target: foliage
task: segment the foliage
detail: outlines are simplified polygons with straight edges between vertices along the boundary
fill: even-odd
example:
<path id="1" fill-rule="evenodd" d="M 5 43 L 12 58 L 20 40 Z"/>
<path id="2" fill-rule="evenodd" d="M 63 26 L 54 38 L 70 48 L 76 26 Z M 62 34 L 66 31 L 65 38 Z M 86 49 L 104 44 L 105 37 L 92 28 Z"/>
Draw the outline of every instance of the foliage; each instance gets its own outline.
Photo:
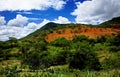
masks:
<path id="1" fill-rule="evenodd" d="M 116 52 L 114 56 L 110 56 L 109 58 L 105 58 L 105 61 L 104 59 L 102 66 L 103 64 L 103 69 L 119 69 L 120 67 L 120 52 L 117 52 L 117 54 Z"/>
<path id="2" fill-rule="evenodd" d="M 46 47 L 46 43 L 43 41 L 39 41 L 41 42 L 37 42 L 30 46 L 31 48 L 28 49 L 26 48 L 27 46 L 24 48 L 22 48 L 23 60 L 22 59 L 23 63 L 24 63 L 28 65 L 29 65 L 30 69 L 34 69 L 34 70 L 38 69 L 42 69 L 48 67 L 49 66 L 49 62 L 47 61 L 49 61 L 47 57 L 48 57 L 47 54 L 48 56 L 48 52 L 45 50 L 47 50 Z M 29 43 L 28 46 L 29 48 Z"/>
<path id="3" fill-rule="evenodd" d="M 23 63 L 27 64 L 28 66 L 29 64 L 30 69 L 34 69 L 33 70 L 46 68 L 50 66 L 49 61 L 49 59 L 47 55 L 49 54 L 45 51 L 40 53 L 41 52 L 36 51 L 32 50 L 34 51 L 29 51 L 31 52 L 27 53 L 27 55 L 23 56 L 26 58 L 23 59 Z"/>
<path id="4" fill-rule="evenodd" d="M 72 58 L 71 58 L 69 66 L 70 68 L 74 68 L 82 70 L 84 69 L 91 70 L 100 70 L 100 64 L 96 55 L 95 52 L 93 52 L 91 47 L 89 46 L 90 45 L 84 42 L 81 44 L 80 42 L 78 50 L 74 53 Z"/>
<path id="5" fill-rule="evenodd" d="M 113 24 L 120 24 L 120 17 L 115 17 L 117 18 L 114 18 L 108 21 L 104 22 L 99 25 L 101 27 L 110 27 L 115 28 L 120 27 L 119 25 L 117 26 Z"/>
<path id="6" fill-rule="evenodd" d="M 63 37 L 59 38 L 51 42 L 50 44 L 54 46 L 61 47 L 65 47 L 70 46 L 70 41 Z"/>
<path id="7" fill-rule="evenodd" d="M 71 41 L 76 42 L 80 42 L 85 41 L 89 41 L 88 37 L 84 36 L 86 35 L 82 35 L 80 36 L 74 36 L 73 40 Z"/>
<path id="8" fill-rule="evenodd" d="M 45 36 L 51 32 L 56 31 L 58 31 L 58 33 L 64 33 L 65 24 L 61 24 L 49 23 L 43 27 L 30 35 L 22 39 L 18 40 L 14 38 L 10 38 L 10 40 L 5 42 L 0 42 L 0 60 L 1 62 L 5 60 L 12 59 L 10 58 L 16 56 L 15 51 L 17 51 L 17 56 L 19 55 L 21 58 L 16 57 L 15 59 L 19 59 L 22 61 L 22 65 L 28 66 L 31 70 L 36 70 L 43 69 L 43 70 L 48 68 L 51 66 L 67 64 L 69 64 L 69 67 L 74 69 L 71 69 L 69 69 L 64 71 L 56 70 L 49 70 L 43 75 L 40 72 L 40 76 L 53 76 L 53 77 L 58 76 L 62 76 L 60 75 L 65 73 L 62 73 L 66 71 L 70 73 L 71 73 L 71 70 L 75 69 L 84 70 L 100 70 L 102 67 L 104 70 L 111 69 L 115 69 L 120 68 L 119 65 L 120 65 L 119 61 L 120 59 L 120 55 L 116 55 L 113 53 L 119 54 L 120 48 L 120 32 L 118 35 L 110 37 L 106 36 L 102 36 L 98 38 L 94 39 L 90 39 L 87 37 L 83 35 L 79 36 L 74 36 L 72 40 L 68 40 L 64 37 L 58 38 L 49 43 L 46 42 L 45 37 Z M 4 73 L 6 73 L 11 72 L 9 76 L 8 77 L 14 73 L 16 72 L 16 68 L 10 68 L 9 71 L 5 71 Z M 74 32 L 78 33 L 77 29 L 75 29 L 76 24 L 68 24 L 68 27 L 70 27 L 75 30 Z M 97 53 L 102 53 L 100 52 L 104 51 L 104 53 L 110 52 L 109 56 L 99 54 Z M 111 54 L 115 55 L 112 58 L 111 56 L 110 58 Z M 94 74 L 94 76 L 98 76 L 98 74 Z M 79 24 L 78 26 L 81 28 L 81 27 Z M 86 29 L 87 31 L 87 27 L 86 25 Z M 101 57 L 103 58 L 101 61 Z M 66 74 L 63 76 L 67 76 Z M 74 75 L 72 76 L 76 76 L 78 75 Z M 14 77 L 14 74 L 13 75 L 12 77 Z M 100 63 L 99 61 L 100 59 Z"/>
<path id="9" fill-rule="evenodd" d="M 68 51 L 60 51 L 62 52 L 58 52 L 52 59 L 52 61 L 51 65 L 60 65 L 67 64 L 69 60 L 72 53 Z"/>
<path id="10" fill-rule="evenodd" d="M 1 75 L 3 75 L 3 77 L 19 77 L 18 71 L 19 72 L 20 72 L 19 68 L 16 66 L 14 67 L 7 67 L 2 69 L 4 70 L 0 71 Z"/>

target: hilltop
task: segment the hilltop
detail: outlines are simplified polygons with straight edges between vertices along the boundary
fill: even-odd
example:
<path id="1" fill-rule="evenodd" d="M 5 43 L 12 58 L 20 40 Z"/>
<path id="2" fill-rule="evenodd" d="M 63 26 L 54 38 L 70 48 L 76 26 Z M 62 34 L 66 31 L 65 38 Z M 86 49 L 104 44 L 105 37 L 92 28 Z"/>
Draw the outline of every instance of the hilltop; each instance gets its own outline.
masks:
<path id="1" fill-rule="evenodd" d="M 65 37 L 66 39 L 70 39 L 71 41 L 72 37 L 73 37 L 77 35 L 84 35 L 90 38 L 95 38 L 103 36 L 109 36 L 116 35 L 120 30 L 120 17 L 115 17 L 117 18 L 114 18 L 101 24 L 97 25 L 93 25 L 77 24 L 60 24 L 54 23 L 52 22 L 48 23 L 36 31 L 32 33 L 26 37 L 24 38 L 30 39 L 31 37 L 32 41 L 34 38 L 34 40 L 38 38 L 39 36 L 45 32 L 46 38 L 47 41 L 49 42 L 57 38 L 61 37 Z"/>
<path id="2" fill-rule="evenodd" d="M 119 28 L 120 30 L 120 17 L 116 17 L 108 21 L 102 23 L 98 26 L 104 27 L 115 28 Z"/>

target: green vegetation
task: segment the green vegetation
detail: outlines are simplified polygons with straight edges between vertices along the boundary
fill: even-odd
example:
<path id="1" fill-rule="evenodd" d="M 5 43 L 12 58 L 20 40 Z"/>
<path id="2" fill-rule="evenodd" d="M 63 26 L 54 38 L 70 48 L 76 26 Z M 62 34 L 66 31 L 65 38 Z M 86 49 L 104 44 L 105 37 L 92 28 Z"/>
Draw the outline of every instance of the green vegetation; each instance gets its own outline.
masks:
<path id="1" fill-rule="evenodd" d="M 11 41 L 3 43 L 2 41 L 0 45 L 2 45 L 0 59 L 1 57 L 1 63 L 6 60 L 17 59 L 17 60 L 21 60 L 21 63 L 19 69 L 17 68 L 19 67 L 5 67 L 1 74 L 2 76 L 5 75 L 6 77 L 10 77 L 11 75 L 15 77 L 21 77 L 20 74 L 25 72 L 22 69 L 33 72 L 33 74 L 23 74 L 28 77 L 31 76 L 36 77 L 37 75 L 44 76 L 53 76 L 53 77 L 62 75 L 63 73 L 63 76 L 68 76 L 70 73 L 72 77 L 77 76 L 81 76 L 79 73 L 85 73 L 85 75 L 83 74 L 82 76 L 87 76 L 86 72 L 88 71 L 93 77 L 97 76 L 98 72 L 100 71 L 115 70 L 119 70 L 120 68 L 120 64 L 119 59 L 120 61 L 119 49 L 115 49 L 120 47 L 119 42 L 119 40 L 117 42 L 116 39 L 120 39 L 119 38 L 119 34 L 116 36 L 109 37 L 107 36 L 102 36 L 101 38 L 95 39 L 90 39 L 87 37 L 83 35 L 81 36 L 74 36 L 73 40 L 68 40 L 63 37 L 52 41 L 53 42 L 48 43 L 44 40 L 40 40 L 39 42 L 31 41 L 16 41 Z M 67 65 L 68 67 L 64 70 L 65 69 L 60 70 L 60 69 L 57 70 L 53 68 L 54 69 L 49 68 L 52 66 L 57 66 L 60 65 Z M 111 74 L 111 76 L 117 75 L 118 76 L 119 76 L 119 72 L 118 71 L 116 72 Z M 8 49 L 4 49 L 4 47 L 8 46 Z M 81 70 L 77 74 L 75 73 L 79 70 Z M 44 70 L 47 73 L 43 73 Z M 15 56 L 16 55 L 22 55 L 20 56 Z M 12 52 L 14 50 L 17 52 Z M 103 50 L 105 52 L 102 54 Z M 115 47 L 112 49 L 110 48 Z M 11 46 L 12 44 L 12 48 Z M 96 70 L 96 74 L 95 72 Z"/>
<path id="2" fill-rule="evenodd" d="M 119 23 L 120 25 L 120 17 L 115 17 L 117 18 L 114 18 L 110 20 L 100 24 L 99 26 L 102 27 L 108 27 L 111 28 L 109 27 L 115 28 L 119 28 L 120 27 Z"/>
<path id="3" fill-rule="evenodd" d="M 62 27 L 66 25 L 62 25 L 53 23 L 49 23 L 44 27 L 40 29 L 28 36 L 22 39 L 18 40 L 10 36 L 10 40 L 5 42 L 0 42 L 0 77 L 120 77 L 120 50 L 120 32 L 118 35 L 109 37 L 107 36 L 102 36 L 96 39 L 91 39 L 83 35 L 79 36 L 74 36 L 72 40 L 67 40 L 65 37 L 57 38 L 49 43 L 45 40 L 46 35 L 54 31 L 54 30 L 59 32 L 59 30 L 61 30 L 60 32 L 64 32 L 65 27 Z M 71 25 L 67 27 L 72 27 L 74 30 L 75 25 L 71 23 Z M 51 26 L 52 25 L 51 29 L 49 26 Z"/>

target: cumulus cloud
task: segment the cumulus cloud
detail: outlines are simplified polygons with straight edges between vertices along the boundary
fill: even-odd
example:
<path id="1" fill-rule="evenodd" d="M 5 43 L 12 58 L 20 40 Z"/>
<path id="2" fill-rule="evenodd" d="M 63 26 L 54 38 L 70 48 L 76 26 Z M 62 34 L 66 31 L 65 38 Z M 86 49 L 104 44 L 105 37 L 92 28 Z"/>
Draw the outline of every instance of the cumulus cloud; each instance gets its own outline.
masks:
<path id="1" fill-rule="evenodd" d="M 7 21 L 4 20 L 4 17 L 0 17 L 0 21 L 1 19 L 0 24 L 1 24 L 0 29 L 0 41 L 4 41 L 9 39 L 9 37 L 14 37 L 19 39 L 26 36 L 31 33 L 40 28 L 49 22 L 61 23 L 62 24 L 70 23 L 70 22 L 67 18 L 60 16 L 59 15 L 58 19 L 56 19 L 53 21 L 52 21 L 45 19 L 40 23 L 37 24 L 37 23 L 32 22 L 28 23 L 29 18 L 26 17 L 19 14 L 15 17 L 17 18 L 12 19 L 5 25 L 3 24 Z"/>
<path id="2" fill-rule="evenodd" d="M 13 11 L 18 10 L 30 10 L 34 9 L 39 10 L 45 10 L 49 8 L 53 8 L 57 10 L 59 10 L 63 8 L 63 6 L 67 3 L 63 0 L 23 0 L 25 1 L 17 0 L 0 0 L 0 11 L 9 10 Z"/>
<path id="3" fill-rule="evenodd" d="M 58 19 L 56 19 L 52 22 L 63 24 L 71 23 L 67 18 L 60 16 L 59 15 Z"/>
<path id="4" fill-rule="evenodd" d="M 0 26 L 5 24 L 6 22 L 4 17 L 2 16 L 0 16 Z"/>
<path id="5" fill-rule="evenodd" d="M 0 41 L 4 41 L 9 39 L 9 37 L 14 37 L 19 39 L 20 38 L 24 37 L 38 29 L 47 23 L 51 21 L 48 21 L 50 20 L 44 19 L 41 23 L 37 24 L 33 22 L 26 24 L 27 23 L 29 18 L 23 16 L 19 14 L 18 14 L 15 19 L 10 20 L 7 24 L 8 25 L 4 25 L 4 24 L 6 21 L 5 22 L 4 17 L 0 17 Z"/>
<path id="6" fill-rule="evenodd" d="M 10 20 L 7 25 L 10 26 L 17 26 L 18 27 L 23 26 L 28 22 L 28 18 L 23 16 L 19 14 L 18 14 L 15 19 Z"/>
<path id="7" fill-rule="evenodd" d="M 89 0 L 82 3 L 78 2 L 76 2 L 76 4 L 77 8 L 70 14 L 76 16 L 76 20 L 75 18 L 76 23 L 92 24 L 97 24 L 113 18 L 114 17 L 120 16 L 120 8 L 119 10 L 120 4 L 120 0 L 93 0 L 89 1 Z"/>

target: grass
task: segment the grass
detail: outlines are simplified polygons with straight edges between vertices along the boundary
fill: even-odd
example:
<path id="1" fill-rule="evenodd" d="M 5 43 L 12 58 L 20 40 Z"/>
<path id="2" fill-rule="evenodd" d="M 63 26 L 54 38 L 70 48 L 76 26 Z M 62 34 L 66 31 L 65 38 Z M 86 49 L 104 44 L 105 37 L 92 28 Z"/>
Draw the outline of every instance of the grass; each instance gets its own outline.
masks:
<path id="1" fill-rule="evenodd" d="M 42 70 L 38 70 L 34 71 L 30 70 L 26 71 L 21 71 L 21 69 L 22 68 L 18 67 L 13 68 L 15 67 L 11 68 L 7 69 L 7 70 L 4 74 L 4 76 L 3 75 L 0 75 L 0 77 L 4 77 L 5 76 L 6 77 L 12 77 L 9 75 L 14 75 L 16 77 L 120 77 L 120 71 L 118 70 L 111 70 L 107 71 L 103 70 L 99 71 L 92 71 L 84 70 L 70 69 L 69 70 L 68 65 L 61 65 L 57 66 L 52 66 L 52 68 L 50 68 Z"/>
<path id="2" fill-rule="evenodd" d="M 3 66 L 4 68 L 8 67 L 8 69 L 6 70 L 4 70 L 5 73 L 1 73 L 0 77 L 6 77 L 10 77 L 11 74 L 15 74 L 15 77 L 120 77 L 120 69 L 113 69 L 107 70 L 93 71 L 83 70 L 73 69 L 69 69 L 68 64 L 64 65 L 52 66 L 46 69 L 42 70 L 36 70 L 34 71 L 29 69 L 25 67 L 21 67 L 20 60 L 5 60 L 1 62 L 0 63 L 0 69 L 2 72 L 3 70 Z M 101 62 L 105 59 L 104 58 L 108 57 L 112 56 L 110 57 L 114 57 L 116 56 L 114 55 L 118 53 L 115 53 L 107 51 L 100 51 L 97 53 L 99 58 Z M 9 72 L 9 75 L 8 76 L 5 74 L 8 74 Z M 16 67 L 18 68 L 13 68 Z M 17 74 L 16 72 L 17 70 Z"/>

